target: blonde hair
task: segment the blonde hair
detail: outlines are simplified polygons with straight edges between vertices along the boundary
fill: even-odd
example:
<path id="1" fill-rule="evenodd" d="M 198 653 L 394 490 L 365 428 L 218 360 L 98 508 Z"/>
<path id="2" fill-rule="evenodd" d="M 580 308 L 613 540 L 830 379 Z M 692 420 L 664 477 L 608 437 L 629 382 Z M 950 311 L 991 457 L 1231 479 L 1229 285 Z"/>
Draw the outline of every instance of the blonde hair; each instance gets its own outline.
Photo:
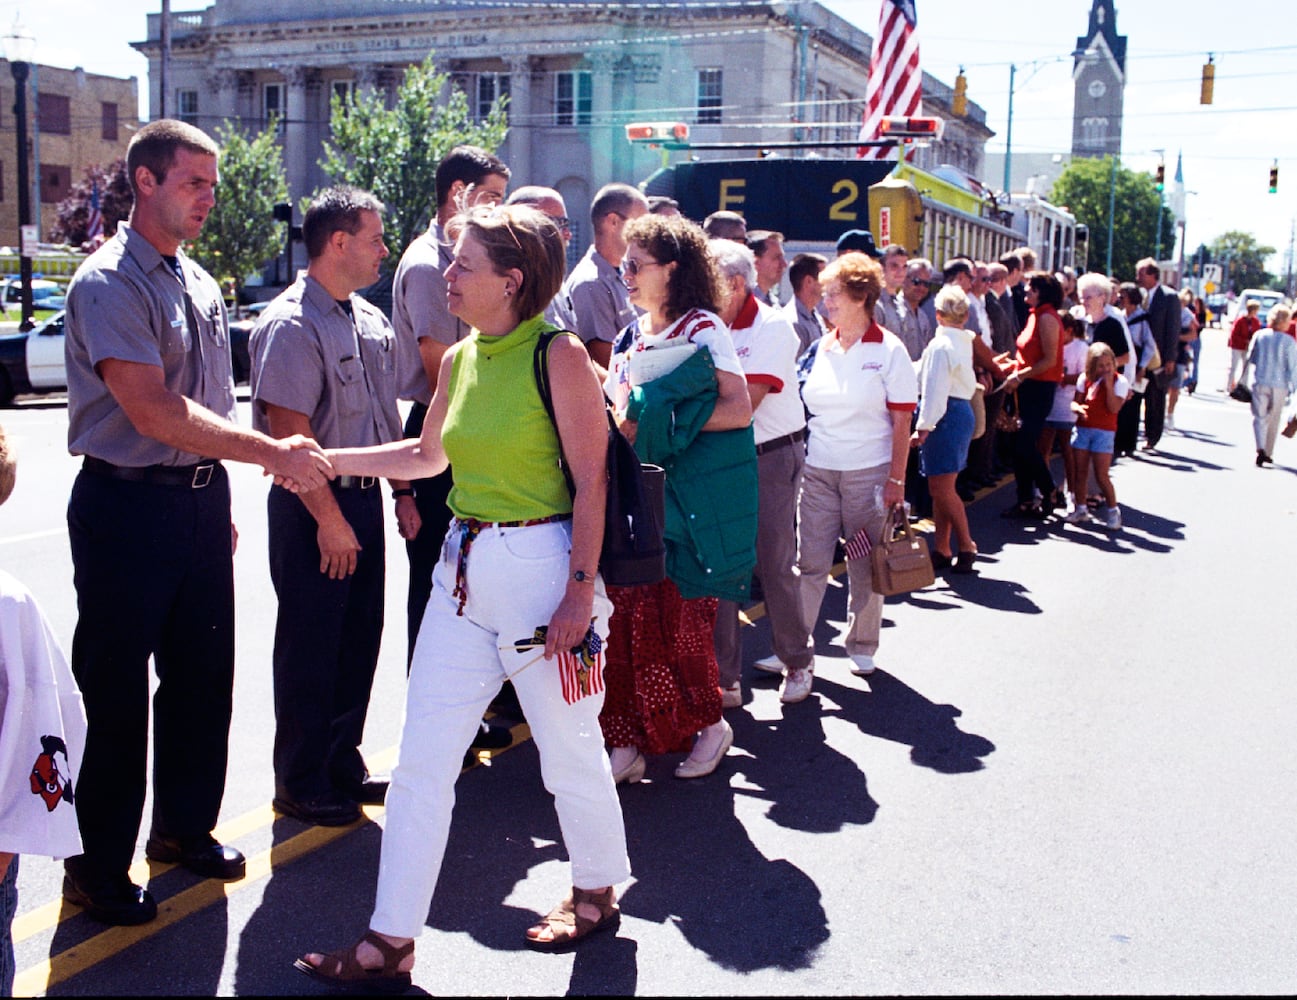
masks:
<path id="1" fill-rule="evenodd" d="M 9 497 L 13 491 L 16 479 L 16 457 L 10 447 L 3 426 L 0 424 L 0 504 L 4 503 Z"/>
<path id="2" fill-rule="evenodd" d="M 1292 311 L 1287 305 L 1281 304 L 1277 304 L 1269 310 L 1268 319 L 1268 325 L 1272 328 L 1280 330 L 1286 330 L 1292 317 Z"/>
<path id="3" fill-rule="evenodd" d="M 969 311 L 969 300 L 963 290 L 956 285 L 950 284 L 942 287 L 936 294 L 934 301 L 935 312 L 941 317 L 946 318 L 961 326 L 966 321 Z"/>
<path id="4" fill-rule="evenodd" d="M 1085 374 L 1087 382 L 1093 382 L 1098 361 L 1105 356 L 1112 361 L 1115 369 L 1115 356 L 1110 346 L 1104 343 L 1094 343 L 1088 349 L 1085 364 Z"/>

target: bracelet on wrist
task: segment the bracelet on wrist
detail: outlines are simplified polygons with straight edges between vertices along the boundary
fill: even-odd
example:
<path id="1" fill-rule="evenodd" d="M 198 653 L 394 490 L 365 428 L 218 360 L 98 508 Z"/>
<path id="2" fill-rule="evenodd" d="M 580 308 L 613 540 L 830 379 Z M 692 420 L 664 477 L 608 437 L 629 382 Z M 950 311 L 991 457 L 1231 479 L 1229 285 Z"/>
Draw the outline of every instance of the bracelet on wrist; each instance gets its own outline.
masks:
<path id="1" fill-rule="evenodd" d="M 901 487 L 905 486 L 904 480 L 888 476 L 887 482 L 895 485 Z"/>
<path id="2" fill-rule="evenodd" d="M 400 488 L 392 490 L 392 496 L 394 500 L 401 497 L 414 497 L 415 494 L 413 488 L 407 487 L 405 488 Z"/>

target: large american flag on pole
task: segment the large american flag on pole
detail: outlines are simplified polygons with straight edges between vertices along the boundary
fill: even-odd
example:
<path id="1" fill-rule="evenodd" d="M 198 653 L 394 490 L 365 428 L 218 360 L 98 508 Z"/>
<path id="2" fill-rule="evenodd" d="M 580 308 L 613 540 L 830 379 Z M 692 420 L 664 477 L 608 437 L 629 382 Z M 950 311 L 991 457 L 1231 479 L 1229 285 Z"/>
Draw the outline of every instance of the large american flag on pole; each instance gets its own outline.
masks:
<path id="1" fill-rule="evenodd" d="M 878 140 L 883 117 L 913 117 L 919 113 L 921 97 L 921 78 L 915 0 L 881 0 L 879 29 L 875 37 L 859 141 L 864 142 Z M 859 147 L 858 158 L 887 159 L 892 150 L 886 147 Z"/>
<path id="2" fill-rule="evenodd" d="M 100 197 L 97 179 L 92 181 L 92 190 L 89 203 L 89 211 L 87 227 L 87 241 L 93 240 L 103 234 L 103 221 L 101 211 Z"/>

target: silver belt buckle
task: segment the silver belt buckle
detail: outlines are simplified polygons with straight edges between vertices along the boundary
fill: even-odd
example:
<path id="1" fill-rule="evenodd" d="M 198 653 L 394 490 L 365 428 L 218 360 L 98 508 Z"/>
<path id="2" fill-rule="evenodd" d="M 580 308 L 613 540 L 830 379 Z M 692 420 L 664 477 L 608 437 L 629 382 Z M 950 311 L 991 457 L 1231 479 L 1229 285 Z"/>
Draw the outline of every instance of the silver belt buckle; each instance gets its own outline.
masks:
<path id="1" fill-rule="evenodd" d="M 369 489 L 375 486 L 377 482 L 377 477 L 371 476 L 362 476 L 359 480 L 359 485 L 360 489 L 365 490 Z"/>
<path id="2" fill-rule="evenodd" d="M 209 485 L 211 479 L 215 468 L 215 463 L 210 463 L 197 466 L 194 471 L 193 478 L 191 484 L 191 489 L 199 489 L 204 488 Z"/>

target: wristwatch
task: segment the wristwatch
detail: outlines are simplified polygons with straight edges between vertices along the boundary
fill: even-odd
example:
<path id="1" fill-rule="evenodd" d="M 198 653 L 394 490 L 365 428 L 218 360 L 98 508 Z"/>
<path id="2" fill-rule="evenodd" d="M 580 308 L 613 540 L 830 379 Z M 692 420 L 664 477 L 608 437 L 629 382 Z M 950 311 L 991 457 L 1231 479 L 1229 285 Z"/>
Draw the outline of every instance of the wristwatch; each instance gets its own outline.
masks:
<path id="1" fill-rule="evenodd" d="M 579 583 L 589 582 L 593 583 L 595 578 L 595 574 L 589 574 L 582 570 L 577 570 L 571 574 L 571 579 Z"/>

